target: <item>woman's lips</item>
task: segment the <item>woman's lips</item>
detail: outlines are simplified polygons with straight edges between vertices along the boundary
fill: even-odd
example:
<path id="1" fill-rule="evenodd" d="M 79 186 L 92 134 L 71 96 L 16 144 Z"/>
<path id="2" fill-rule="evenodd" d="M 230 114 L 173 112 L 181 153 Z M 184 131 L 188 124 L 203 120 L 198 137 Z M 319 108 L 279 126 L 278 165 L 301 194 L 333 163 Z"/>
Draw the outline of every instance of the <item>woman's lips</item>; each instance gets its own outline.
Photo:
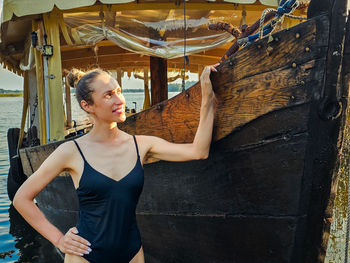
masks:
<path id="1" fill-rule="evenodd" d="M 124 107 L 120 107 L 116 109 L 111 112 L 121 114 L 124 112 Z"/>

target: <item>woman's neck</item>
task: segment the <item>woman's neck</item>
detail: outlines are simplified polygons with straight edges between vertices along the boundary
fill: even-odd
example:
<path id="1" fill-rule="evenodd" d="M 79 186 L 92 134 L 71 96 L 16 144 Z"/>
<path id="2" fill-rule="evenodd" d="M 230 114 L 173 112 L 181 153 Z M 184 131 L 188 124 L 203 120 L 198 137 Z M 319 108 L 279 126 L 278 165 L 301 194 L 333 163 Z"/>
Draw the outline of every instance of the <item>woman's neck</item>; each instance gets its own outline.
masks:
<path id="1" fill-rule="evenodd" d="M 119 130 L 116 122 L 108 123 L 97 123 L 95 122 L 93 127 L 89 133 L 88 134 L 91 139 L 97 142 L 109 142 L 113 141 L 119 137 L 120 137 L 121 133 L 121 131 Z"/>

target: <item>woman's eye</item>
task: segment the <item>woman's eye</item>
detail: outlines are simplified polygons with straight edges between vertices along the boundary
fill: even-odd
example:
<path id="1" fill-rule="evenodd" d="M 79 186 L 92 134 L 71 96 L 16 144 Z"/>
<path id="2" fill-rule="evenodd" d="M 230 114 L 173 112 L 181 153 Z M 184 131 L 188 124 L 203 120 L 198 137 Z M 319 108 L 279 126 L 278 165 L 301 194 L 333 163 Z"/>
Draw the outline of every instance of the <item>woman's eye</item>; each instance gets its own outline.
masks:
<path id="1" fill-rule="evenodd" d="M 111 99 L 111 94 L 106 94 L 105 97 L 109 99 L 110 97 Z"/>

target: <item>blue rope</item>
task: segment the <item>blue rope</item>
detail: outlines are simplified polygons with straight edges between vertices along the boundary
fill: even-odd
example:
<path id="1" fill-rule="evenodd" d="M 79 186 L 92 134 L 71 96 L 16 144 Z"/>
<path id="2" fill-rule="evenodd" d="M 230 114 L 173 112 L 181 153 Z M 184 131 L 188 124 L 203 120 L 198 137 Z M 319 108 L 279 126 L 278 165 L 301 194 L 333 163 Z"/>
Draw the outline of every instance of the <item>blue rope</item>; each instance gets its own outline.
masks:
<path id="1" fill-rule="evenodd" d="M 290 1 L 286 2 L 281 6 L 281 4 L 280 2 L 278 9 L 277 7 L 277 12 L 276 17 L 280 17 L 286 13 L 288 13 L 292 11 L 292 8 L 296 1 L 297 0 L 288 0 Z"/>
<path id="2" fill-rule="evenodd" d="M 293 7 L 296 1 L 297 0 L 281 0 L 278 6 L 276 16 L 275 14 L 275 18 L 279 18 L 283 16 L 284 14 L 289 13 L 293 10 Z M 277 22 L 273 20 L 272 22 L 265 26 L 264 25 L 263 32 L 263 36 L 267 35 L 268 34 L 273 30 L 276 23 Z M 259 31 L 258 33 L 248 36 L 248 44 L 249 44 L 256 40 L 260 35 Z"/>

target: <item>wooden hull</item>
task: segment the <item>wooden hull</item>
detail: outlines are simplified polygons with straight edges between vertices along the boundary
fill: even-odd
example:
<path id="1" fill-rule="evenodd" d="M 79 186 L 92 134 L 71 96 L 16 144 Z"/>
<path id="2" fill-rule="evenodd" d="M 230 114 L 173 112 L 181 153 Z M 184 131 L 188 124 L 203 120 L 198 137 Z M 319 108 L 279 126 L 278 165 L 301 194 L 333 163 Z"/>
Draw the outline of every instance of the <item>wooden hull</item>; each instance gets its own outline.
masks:
<path id="1" fill-rule="evenodd" d="M 174 262 L 243 262 L 322 262 L 327 243 L 323 241 L 327 236 L 332 199 L 331 188 L 337 166 L 337 157 L 341 143 L 347 92 L 347 87 L 340 92 L 341 108 L 329 119 L 321 109 L 329 87 L 325 87 L 327 57 L 329 38 L 329 21 L 327 16 L 320 16 L 288 30 L 277 33 L 271 38 L 261 40 L 247 47 L 223 63 L 217 74 L 213 74 L 212 80 L 218 102 L 212 146 L 208 160 L 175 163 L 151 160 L 145 166 L 145 184 L 137 210 L 137 218 L 147 262 L 153 263 Z M 131 134 L 144 134 L 155 135 L 174 142 L 192 142 L 199 119 L 200 97 L 200 87 L 198 83 L 185 92 L 148 110 L 130 117 L 120 127 Z M 37 197 L 38 204 L 48 218 L 63 231 L 76 224 L 78 204 L 70 175 L 63 175 L 52 182 Z M 21 150 L 22 163 L 28 176 L 38 168 L 40 164 L 61 142 Z"/>

